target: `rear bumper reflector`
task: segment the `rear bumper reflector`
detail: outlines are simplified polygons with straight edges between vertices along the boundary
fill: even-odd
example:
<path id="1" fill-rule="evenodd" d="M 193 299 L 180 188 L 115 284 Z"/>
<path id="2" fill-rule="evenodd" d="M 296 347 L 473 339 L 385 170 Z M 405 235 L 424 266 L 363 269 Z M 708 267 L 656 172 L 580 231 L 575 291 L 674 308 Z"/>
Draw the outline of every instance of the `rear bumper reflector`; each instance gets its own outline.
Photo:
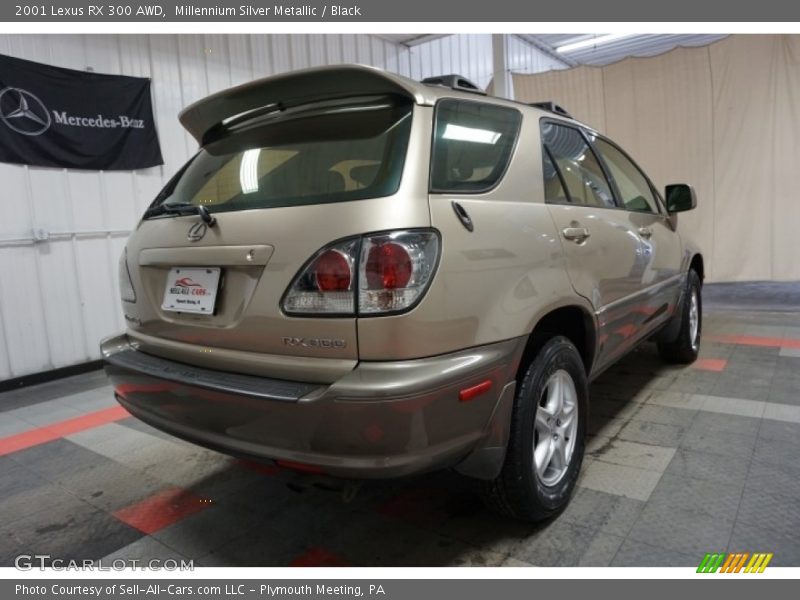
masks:
<path id="1" fill-rule="evenodd" d="M 492 381 L 488 379 L 474 386 L 460 390 L 459 395 L 459 401 L 466 402 L 471 400 L 489 391 L 492 386 Z"/>

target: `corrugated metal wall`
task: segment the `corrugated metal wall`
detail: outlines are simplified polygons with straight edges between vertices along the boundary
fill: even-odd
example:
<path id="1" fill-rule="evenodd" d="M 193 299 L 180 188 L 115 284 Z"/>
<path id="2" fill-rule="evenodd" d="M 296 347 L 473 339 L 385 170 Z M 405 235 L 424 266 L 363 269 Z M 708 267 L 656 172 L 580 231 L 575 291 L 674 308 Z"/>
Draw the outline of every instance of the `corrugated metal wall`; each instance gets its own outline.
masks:
<path id="1" fill-rule="evenodd" d="M 0 380 L 99 358 L 98 340 L 124 327 L 118 294 L 116 264 L 130 229 L 163 184 L 193 153 L 196 145 L 175 119 L 182 107 L 214 91 L 261 76 L 310 66 L 348 62 L 371 64 L 418 79 L 429 75 L 457 72 L 485 87 L 493 72 L 490 34 L 448 36 L 411 48 L 366 35 L 0 35 L 0 53 L 75 69 L 90 68 L 97 72 L 151 77 L 153 81 L 154 110 L 165 163 L 163 167 L 131 172 L 88 172 L 0 164 Z M 532 71 L 551 68 L 537 51 L 514 37 L 509 47 L 510 69 Z M 49 232 L 48 241 L 33 242 L 34 230 Z"/>
<path id="2" fill-rule="evenodd" d="M 535 47 L 516 35 L 506 36 L 506 44 L 507 66 L 509 71 L 520 73 L 536 73 L 556 69 L 562 69 L 568 66 L 566 63 L 543 53 Z"/>

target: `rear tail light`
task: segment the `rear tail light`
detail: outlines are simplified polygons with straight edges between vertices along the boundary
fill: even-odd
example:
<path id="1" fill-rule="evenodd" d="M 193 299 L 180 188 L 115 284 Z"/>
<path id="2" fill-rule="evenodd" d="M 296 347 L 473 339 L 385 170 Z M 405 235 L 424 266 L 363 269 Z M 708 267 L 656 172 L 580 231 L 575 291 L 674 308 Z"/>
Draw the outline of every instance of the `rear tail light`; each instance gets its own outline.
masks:
<path id="1" fill-rule="evenodd" d="M 352 315 L 354 310 L 355 271 L 360 240 L 352 239 L 324 249 L 315 256 L 294 281 L 283 301 L 283 310 L 288 313 L 303 314 Z"/>
<path id="2" fill-rule="evenodd" d="M 358 310 L 360 314 L 377 314 L 404 310 L 413 305 L 420 299 L 432 279 L 437 263 L 439 252 L 439 239 L 436 233 L 429 231 L 415 232 L 397 232 L 365 237 L 362 244 L 359 277 L 359 305 Z"/>
<path id="3" fill-rule="evenodd" d="M 297 276 L 284 298 L 283 310 L 289 314 L 364 315 L 379 315 L 407 310 L 419 301 L 433 278 L 439 255 L 439 237 L 435 231 L 395 231 L 351 239 L 322 249 Z"/>
<path id="4" fill-rule="evenodd" d="M 119 259 L 118 270 L 119 286 L 121 299 L 126 302 L 132 303 L 136 303 L 136 296 L 127 262 L 127 249 L 124 249 Z"/>

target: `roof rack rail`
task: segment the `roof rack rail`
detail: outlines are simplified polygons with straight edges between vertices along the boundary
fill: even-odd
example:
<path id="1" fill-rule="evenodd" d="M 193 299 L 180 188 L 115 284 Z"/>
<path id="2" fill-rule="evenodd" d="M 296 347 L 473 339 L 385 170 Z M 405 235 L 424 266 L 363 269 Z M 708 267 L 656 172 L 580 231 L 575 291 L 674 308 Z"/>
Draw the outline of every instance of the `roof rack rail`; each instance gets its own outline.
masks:
<path id="1" fill-rule="evenodd" d="M 422 79 L 421 83 L 428 85 L 439 85 L 456 90 L 486 95 L 486 92 L 478 86 L 463 76 L 456 74 L 451 74 L 447 75 L 435 76 Z"/>
<path id="2" fill-rule="evenodd" d="M 538 102 L 528 103 L 528 105 L 537 108 L 541 109 L 557 114 L 570 118 L 573 118 L 571 114 L 565 109 L 561 106 L 552 101 L 545 101 L 543 102 Z"/>

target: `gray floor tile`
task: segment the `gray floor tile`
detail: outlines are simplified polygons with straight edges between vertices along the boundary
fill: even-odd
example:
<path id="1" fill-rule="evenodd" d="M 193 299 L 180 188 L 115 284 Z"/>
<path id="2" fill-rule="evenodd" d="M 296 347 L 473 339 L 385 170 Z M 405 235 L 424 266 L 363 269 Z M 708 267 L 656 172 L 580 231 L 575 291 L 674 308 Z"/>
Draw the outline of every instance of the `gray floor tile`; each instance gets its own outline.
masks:
<path id="1" fill-rule="evenodd" d="M 592 538 L 583 554 L 581 556 L 577 566 L 584 567 L 600 567 L 609 566 L 624 541 L 623 537 L 603 533 L 599 533 Z"/>
<path id="2" fill-rule="evenodd" d="M 795 462 L 800 454 L 800 439 L 790 441 L 783 439 L 772 439 L 759 437 L 756 442 L 753 456 L 755 461 L 761 461 L 776 464 L 783 464 L 787 462 Z"/>
<path id="3" fill-rule="evenodd" d="M 186 557 L 199 557 L 220 548 L 232 540 L 242 537 L 261 526 L 268 511 L 264 510 L 262 514 L 240 511 L 232 511 L 229 506 L 215 504 L 210 507 L 187 517 L 168 527 L 152 534 L 153 538 L 167 547 Z M 303 537 L 301 532 L 297 532 L 296 537 Z"/>
<path id="4" fill-rule="evenodd" d="M 695 410 L 690 410 L 683 408 L 677 408 L 666 406 L 662 406 L 652 403 L 655 394 L 649 398 L 647 403 L 634 415 L 634 419 L 638 421 L 644 421 L 664 425 L 673 426 L 686 429 L 691 426 L 697 414 Z"/>
<path id="5" fill-rule="evenodd" d="M 800 440 L 800 423 L 787 422 L 768 419 L 764 419 L 759 430 L 759 438 L 772 439 L 789 442 Z"/>
<path id="6" fill-rule="evenodd" d="M 754 420 L 762 419 L 766 403 L 762 400 L 753 400 L 709 395 L 703 397 L 703 401 L 701 407 L 701 411 L 705 414 L 709 413 L 727 416 L 734 416 L 750 418 Z"/>
<path id="7" fill-rule="evenodd" d="M 680 448 L 693 451 L 715 453 L 747 460 L 752 456 L 756 441 L 755 437 L 747 435 L 740 435 L 733 432 L 719 429 L 703 429 L 699 428 L 689 430 L 681 441 Z"/>
<path id="8" fill-rule="evenodd" d="M 586 488 L 579 488 L 567 507 L 559 518 L 590 530 L 623 537 L 627 535 L 644 507 L 645 502 Z"/>
<path id="9" fill-rule="evenodd" d="M 141 533 L 129 527 L 107 513 L 96 509 L 85 503 L 78 505 L 72 502 L 67 502 L 64 497 L 53 503 L 48 511 L 29 516 L 14 523 L 15 534 L 31 553 L 48 554 L 54 557 L 79 560 L 88 559 L 96 560 L 128 544 L 141 537 Z"/>
<path id="10" fill-rule="evenodd" d="M 552 566 L 577 566 L 597 533 L 569 522 L 556 519 L 544 527 L 515 549 L 512 555 L 517 558 L 543 567 Z"/>
<path id="11" fill-rule="evenodd" d="M 728 547 L 728 552 L 772 552 L 774 556 L 769 566 L 785 566 L 796 567 L 800 566 L 800 539 L 794 531 L 783 528 L 776 530 L 767 530 L 759 526 L 737 521 L 734 527 Z"/>
<path id="12" fill-rule="evenodd" d="M 0 502 L 5 499 L 15 495 L 50 483 L 38 473 L 26 466 L 20 464 L 13 459 L 14 454 L 0 457 Z"/>
<path id="13" fill-rule="evenodd" d="M 509 556 L 496 552 L 488 548 L 477 548 L 459 540 L 443 536 L 430 536 L 411 552 L 399 556 L 393 560 L 393 566 L 406 567 L 456 566 L 461 567 L 477 567 L 500 566 Z"/>
<path id="14" fill-rule="evenodd" d="M 623 427 L 630 423 L 627 420 L 618 418 L 608 417 L 596 414 L 590 414 L 587 425 L 587 433 L 592 436 L 599 435 L 608 438 L 615 437 Z"/>
<path id="15" fill-rule="evenodd" d="M 59 489 L 75 496 L 102 510 L 114 511 L 135 503 L 164 489 L 168 486 L 162 481 L 149 477 L 143 473 L 134 470 L 112 461 L 108 461 L 100 465 L 73 474 L 58 481 Z"/>
<path id="16" fill-rule="evenodd" d="M 102 558 L 102 564 L 106 566 L 110 565 L 116 560 L 138 561 L 138 566 L 143 565 L 147 565 L 153 560 L 157 560 L 163 565 L 165 560 L 174 560 L 180 563 L 187 560 L 187 558 L 173 549 L 166 546 L 151 536 L 144 536 L 130 544 L 118 549 Z"/>
<path id="17" fill-rule="evenodd" d="M 29 448 L 24 451 L 13 454 L 11 458 L 20 464 L 29 468 L 49 480 L 54 481 L 62 480 L 82 471 L 111 461 L 105 457 L 64 439 L 58 439 L 50 442 Z"/>
<path id="18" fill-rule="evenodd" d="M 44 426 L 81 416 L 81 412 L 74 408 L 62 405 L 54 401 L 50 401 L 12 410 L 7 413 L 9 417 L 25 421 L 31 424 L 31 428 Z"/>
<path id="19" fill-rule="evenodd" d="M 676 448 L 679 446 L 681 440 L 685 433 L 685 429 L 679 426 L 662 424 L 639 420 L 630 422 L 621 429 L 617 437 L 622 440 L 637 442 L 645 444 Z"/>
<path id="20" fill-rule="evenodd" d="M 679 449 L 665 472 L 667 474 L 740 485 L 746 480 L 748 471 L 748 462 L 738 457 L 721 454 L 683 449 Z"/>
<path id="21" fill-rule="evenodd" d="M 0 437 L 7 437 L 21 433 L 33 429 L 35 426 L 28 422 L 16 417 L 9 415 L 10 411 L 2 414 L 0 418 Z"/>
<path id="22" fill-rule="evenodd" d="M 445 537 L 449 540 L 453 538 L 418 528 L 402 521 L 387 518 L 374 514 L 353 513 L 343 522 L 332 522 L 333 527 L 318 530 L 317 534 L 307 539 L 306 546 L 321 546 L 340 556 L 350 564 L 365 566 L 393 566 L 401 561 L 413 560 L 418 547 L 424 546 L 429 547 Z M 427 566 L 440 566 L 450 564 L 463 548 L 463 544 L 454 544 L 437 553 L 436 563 Z M 496 549 L 488 545 L 480 548 L 496 553 Z"/>
<path id="23" fill-rule="evenodd" d="M 675 392 L 679 392 L 695 394 L 710 394 L 716 389 L 718 376 L 709 376 L 700 379 L 696 378 L 677 378 L 670 387 L 668 391 Z"/>
<path id="24" fill-rule="evenodd" d="M 720 380 L 710 391 L 704 392 L 711 395 L 756 400 L 763 400 L 769 396 L 771 385 L 771 380 L 767 379 L 755 379 L 744 377 L 731 377 Z"/>
<path id="25" fill-rule="evenodd" d="M 800 504 L 800 463 L 792 461 L 785 461 L 779 464 L 754 460 L 750 465 L 745 487 L 749 489 L 762 490 L 796 499 Z"/>
<path id="26" fill-rule="evenodd" d="M 161 439 L 175 442 L 180 440 L 165 432 L 159 430 L 134 417 L 133 417 L 119 421 L 117 424 Z"/>
<path id="27" fill-rule="evenodd" d="M 675 452 L 675 447 L 665 447 L 628 441 L 613 438 L 600 444 L 591 444 L 592 450 L 589 454 L 595 459 L 610 463 L 661 472 L 667 467 Z"/>
<path id="28" fill-rule="evenodd" d="M 738 521 L 770 530 L 800 531 L 800 501 L 795 497 L 776 494 L 771 490 L 760 489 L 749 487 L 743 493 L 737 519 Z"/>
<path id="29" fill-rule="evenodd" d="M 742 496 L 743 483 L 735 484 L 706 479 L 698 479 L 677 475 L 672 475 L 664 473 L 648 501 L 648 506 L 666 511 L 670 509 L 684 509 L 694 512 L 700 512 L 712 516 L 723 515 L 730 519 L 734 519 Z"/>
<path id="30" fill-rule="evenodd" d="M 711 549 L 726 547 L 733 527 L 734 515 L 710 515 L 704 512 L 661 505 L 648 505 L 644 509 L 628 536 L 631 539 L 686 554 L 702 556 Z"/>
<path id="31" fill-rule="evenodd" d="M 800 384 L 793 382 L 774 382 L 768 393 L 767 400 L 772 403 L 783 404 L 794 406 L 800 406 Z"/>
<path id="32" fill-rule="evenodd" d="M 771 421 L 777 421 L 796 424 L 800 424 L 800 404 L 797 405 L 783 404 L 771 402 L 766 402 L 763 417 L 764 420 Z"/>
<path id="33" fill-rule="evenodd" d="M 611 566 L 624 567 L 696 567 L 702 559 L 702 555 L 698 556 L 691 553 L 685 553 L 629 539 L 626 539 L 621 546 L 611 562 Z"/>
<path id="34" fill-rule="evenodd" d="M 578 485 L 591 489 L 636 500 L 645 501 L 649 498 L 652 492 L 661 476 L 660 472 L 623 465 L 609 463 L 602 460 L 597 459 L 591 461 L 584 469 L 579 480 Z"/>
<path id="35" fill-rule="evenodd" d="M 68 395 L 95 389 L 108 385 L 108 380 L 103 371 L 99 370 L 32 386 L 25 387 L 0 394 L 0 412 L 3 412 L 54 400 Z"/>
<path id="36" fill-rule="evenodd" d="M 723 414 L 716 412 L 706 412 L 701 409 L 695 417 L 689 431 L 690 433 L 694 434 L 706 432 L 725 432 L 735 434 L 736 438 L 747 437 L 754 437 L 757 435 L 761 419 L 757 418 L 735 415 Z"/>
<path id="37" fill-rule="evenodd" d="M 437 531 L 448 536 L 468 542 L 478 547 L 488 547 L 495 551 L 507 554 L 511 553 L 537 531 L 537 526 L 498 515 L 484 508 L 480 508 L 474 512 L 453 516 L 440 526 Z"/>
<path id="38" fill-rule="evenodd" d="M 69 494 L 65 494 L 63 488 L 53 483 L 44 483 L 40 485 L 28 486 L 23 490 L 12 495 L 4 496 L 0 500 L 0 524 L 15 523 L 30 516 L 49 512 L 69 503 L 73 499 Z"/>

